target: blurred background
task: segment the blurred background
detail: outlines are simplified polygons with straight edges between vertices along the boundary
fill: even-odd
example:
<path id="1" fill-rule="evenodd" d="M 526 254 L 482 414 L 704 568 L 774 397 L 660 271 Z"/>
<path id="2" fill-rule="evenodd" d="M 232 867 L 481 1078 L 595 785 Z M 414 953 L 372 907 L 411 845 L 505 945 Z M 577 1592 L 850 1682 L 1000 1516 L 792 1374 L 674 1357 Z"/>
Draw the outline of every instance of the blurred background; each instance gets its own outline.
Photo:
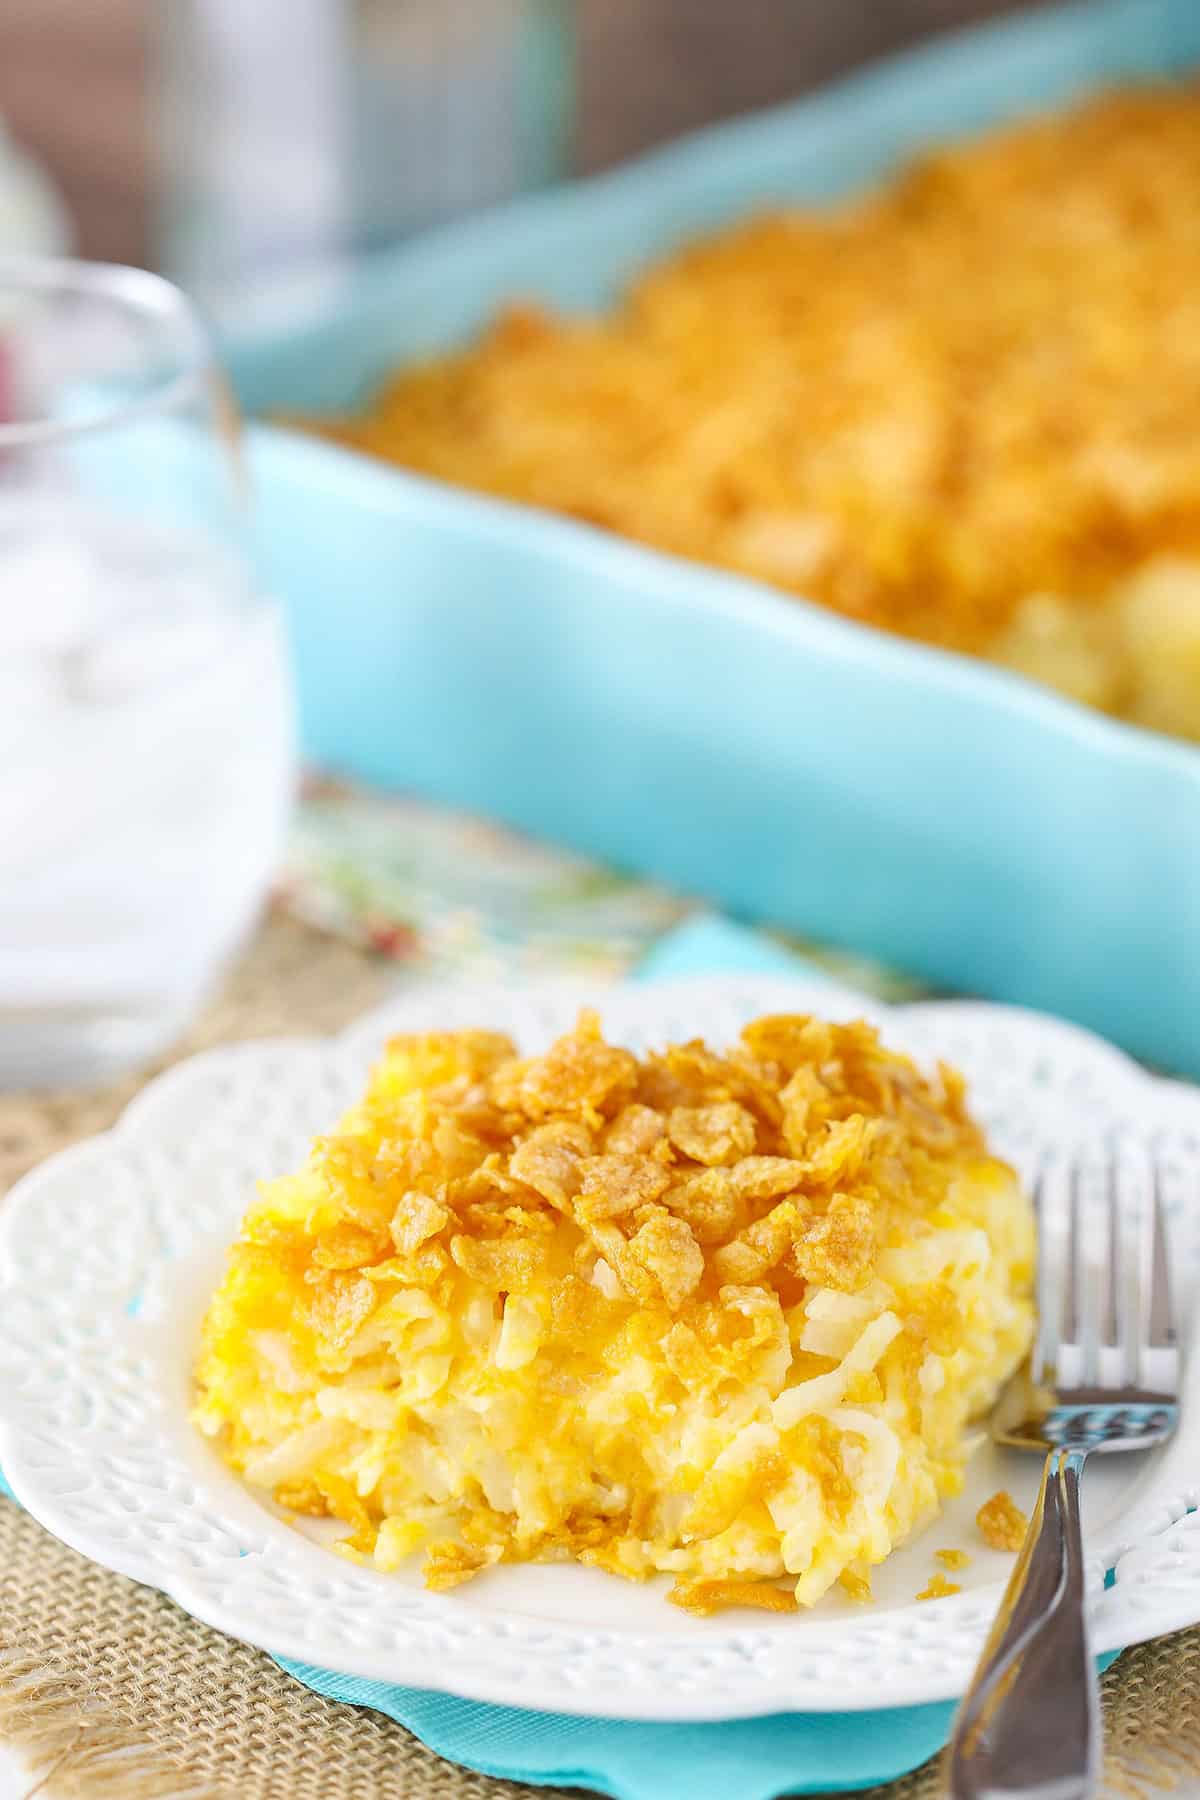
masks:
<path id="1" fill-rule="evenodd" d="M 485 203 L 505 171 L 503 114 L 497 110 L 485 160 L 462 169 L 450 193 L 433 197 L 397 191 L 397 116 L 418 97 L 425 114 L 461 103 L 470 89 L 485 96 L 490 72 L 468 65 L 490 55 L 495 85 L 515 33 L 542 33 L 543 52 L 565 61 L 557 82 L 541 82 L 531 104 L 554 114 L 524 127 L 544 134 L 522 171 L 531 182 L 573 168 L 595 170 L 708 121 L 800 94 L 841 71 L 939 30 L 1012 11 L 1012 0 L 745 0 L 735 8 L 707 0 L 260 0 L 251 8 L 226 0 L 7 0 L 0 12 L 0 114 L 16 143 L 36 157 L 64 202 L 75 247 L 84 256 L 157 266 L 190 280 L 282 262 L 299 254 L 385 241 L 428 214 Z M 369 64 L 374 89 L 351 178 L 360 191 L 353 200 L 339 190 L 343 95 L 361 87 L 350 109 L 363 120 L 361 84 Z M 286 188 L 288 220 L 279 218 L 280 188 Z"/>
<path id="2" fill-rule="evenodd" d="M 432 975 L 620 974 L 693 906 L 718 905 L 882 992 L 953 989 L 1043 1006 L 1107 1032 L 1147 1059 L 1200 1074 L 1179 968 L 1200 1005 L 1200 836 L 1194 831 L 1200 708 L 1200 331 L 1197 327 L 1200 3 L 1159 0 L 436 0 L 3 0 L 0 4 L 0 250 L 127 266 L 0 270 L 0 1084 L 81 1081 L 167 1053 L 268 914 Z M 667 549 L 673 560 L 591 580 L 585 556 L 503 555 L 443 494 L 385 475 L 386 462 Z M 409 255 L 375 257 L 432 226 L 616 164 L 710 124 L 812 94 L 838 77 L 959 29 L 962 39 L 631 180 L 556 194 L 506 224 L 429 237 Z M 845 658 L 795 616 L 786 657 L 755 624 L 761 592 L 721 637 L 722 591 L 702 563 L 995 665 L 972 690 L 960 663 L 922 666 L 866 633 Z M 651 283 L 637 332 L 571 332 L 677 247 L 779 205 L 816 208 Z M 1092 720 L 1012 686 L 1011 670 L 1151 733 L 1124 759 Z M 958 160 L 954 147 L 888 188 L 898 167 L 1033 113 L 1041 120 Z M 842 236 L 828 202 L 882 182 L 880 208 Z M 669 578 L 700 602 L 687 635 L 657 598 Z M 479 342 L 447 375 L 424 361 Z M 1089 931 L 1072 925 L 1087 869 Z"/>

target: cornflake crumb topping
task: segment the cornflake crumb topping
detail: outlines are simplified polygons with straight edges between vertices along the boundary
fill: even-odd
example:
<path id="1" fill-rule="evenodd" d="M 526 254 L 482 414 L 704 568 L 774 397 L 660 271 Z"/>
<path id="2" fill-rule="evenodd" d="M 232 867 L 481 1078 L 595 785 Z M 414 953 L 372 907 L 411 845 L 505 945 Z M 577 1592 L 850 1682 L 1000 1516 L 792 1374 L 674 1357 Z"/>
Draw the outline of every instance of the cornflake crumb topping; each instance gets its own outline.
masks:
<path id="1" fill-rule="evenodd" d="M 994 1495 L 981 1506 L 976 1516 L 976 1525 L 988 1546 L 999 1551 L 1016 1551 L 1021 1548 L 1028 1526 L 1028 1519 L 1006 1491 L 1001 1490 Z"/>
<path id="2" fill-rule="evenodd" d="M 331 1323 L 352 1311 L 359 1288 L 317 1272 L 358 1270 L 424 1255 L 430 1273 L 448 1257 L 484 1287 L 517 1293 L 545 1269 L 558 1214 L 575 1222 L 583 1259 L 604 1258 L 626 1300 L 676 1313 L 702 1293 L 714 1318 L 744 1316 L 737 1284 L 765 1282 L 797 1296 L 806 1282 L 853 1294 L 869 1284 L 894 1211 L 909 1218 L 931 1212 L 957 1170 L 953 1153 L 986 1154 L 981 1134 L 964 1110 L 962 1081 L 943 1066 L 930 1081 L 908 1060 L 884 1051 L 872 1026 L 767 1017 L 746 1028 L 739 1045 L 722 1057 L 695 1041 L 639 1060 L 603 1040 L 597 1015 L 590 1012 L 543 1056 L 520 1060 L 507 1040 L 480 1033 L 396 1042 L 392 1053 L 455 1073 L 396 1108 L 384 1086 L 354 1117 L 352 1131 L 322 1141 L 315 1161 L 343 1218 L 312 1245 L 314 1304 L 331 1299 Z M 399 1194 L 385 1228 L 366 1204 L 410 1174 L 414 1185 Z M 574 1270 L 558 1282 L 560 1307 L 574 1299 Z"/>
<path id="3" fill-rule="evenodd" d="M 943 1567 L 952 1571 L 962 1570 L 970 1564 L 970 1556 L 966 1551 L 954 1548 L 943 1548 L 934 1551 L 936 1560 L 941 1563 Z"/>
<path id="4" fill-rule="evenodd" d="M 677 1582 L 667 1595 L 668 1601 L 697 1616 L 707 1616 L 733 1605 L 777 1613 L 791 1613 L 798 1609 L 794 1593 L 767 1581 L 728 1579 L 694 1579 Z"/>
<path id="5" fill-rule="evenodd" d="M 670 1573 L 674 1603 L 698 1614 L 729 1605 L 791 1611 L 839 1584 L 852 1599 L 870 1599 L 870 1570 L 961 1486 L 967 1414 L 983 1410 L 1028 1345 L 1032 1218 L 1010 1170 L 990 1157 L 953 1070 L 923 1071 L 882 1045 L 874 1027 L 783 1015 L 755 1019 L 727 1051 L 696 1040 L 639 1056 L 604 1039 L 595 1013 L 583 1012 L 574 1029 L 534 1057 L 493 1032 L 428 1033 L 393 1040 L 360 1102 L 293 1175 L 268 1184 L 246 1218 L 203 1328 L 195 1418 L 248 1480 L 297 1513 L 345 1521 L 344 1551 L 387 1571 L 422 1552 L 430 1586 L 448 1589 L 503 1560 L 571 1559 L 634 1578 Z"/>
<path id="6" fill-rule="evenodd" d="M 1193 313 L 1200 284 L 1200 236 L 1191 229 L 1200 146 L 1200 102 L 1193 82 L 1111 93 L 929 153 L 881 187 L 840 204 L 752 217 L 677 251 L 641 275 L 616 310 L 588 319 L 521 304 L 505 309 L 473 345 L 397 374 L 359 415 L 310 423 L 337 440 L 447 481 L 566 514 L 668 551 L 738 570 L 885 629 L 989 657 L 1093 704 L 1161 729 L 1200 738 L 1200 465 L 1193 447 L 1200 344 Z"/>
<path id="7" fill-rule="evenodd" d="M 961 1585 L 948 1581 L 940 1571 L 932 1575 L 926 1587 L 916 1596 L 918 1600 L 933 1600 L 951 1596 L 961 1592 Z"/>

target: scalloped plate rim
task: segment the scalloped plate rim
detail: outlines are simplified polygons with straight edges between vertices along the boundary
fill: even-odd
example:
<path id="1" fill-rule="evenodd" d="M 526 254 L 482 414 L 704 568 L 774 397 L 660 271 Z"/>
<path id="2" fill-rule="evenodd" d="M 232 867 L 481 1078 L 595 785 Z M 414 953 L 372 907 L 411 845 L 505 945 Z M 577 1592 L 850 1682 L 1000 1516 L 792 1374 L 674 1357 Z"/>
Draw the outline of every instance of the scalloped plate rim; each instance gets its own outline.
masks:
<path id="1" fill-rule="evenodd" d="M 11 1287 L 15 1274 L 11 1241 L 40 1202 L 41 1191 L 74 1163 L 107 1156 L 142 1137 L 154 1144 L 153 1103 L 203 1071 L 289 1054 L 301 1058 L 361 1062 L 378 1035 L 449 1001 L 488 1017 L 498 1008 L 574 1003 L 636 996 L 635 1005 L 666 1006 L 676 999 L 698 1006 L 754 995 L 756 1005 L 777 1004 L 781 996 L 837 1011 L 860 1010 L 885 1020 L 907 1016 L 917 1021 L 1018 1021 L 1079 1049 L 1122 1084 L 1194 1108 L 1200 1128 L 1200 1092 L 1150 1075 L 1116 1048 L 1085 1029 L 1023 1008 L 989 1002 L 934 1000 L 893 1007 L 826 978 L 783 974 L 681 977 L 659 982 L 584 990 L 578 982 L 556 981 L 473 990 L 429 984 L 394 996 L 332 1038 L 300 1036 L 253 1040 L 198 1052 L 151 1080 L 108 1131 L 69 1146 L 26 1175 L 13 1189 L 0 1220 L 1 1282 Z M 882 1701 L 875 1691 L 864 1705 L 862 1691 L 826 1693 L 798 1705 L 777 1687 L 713 1699 L 675 1693 L 665 1702 L 636 1693 L 630 1682 L 618 1698 L 589 1690 L 586 1708 L 562 1691 L 543 1701 L 531 1699 L 529 1671 L 503 1667 L 512 1657 L 511 1631 L 523 1627 L 554 1636 L 571 1628 L 514 1611 L 494 1619 L 501 1648 L 495 1666 L 464 1668 L 435 1684 L 440 1690 L 478 1701 L 596 1716 L 684 1721 L 755 1716 L 779 1710 L 873 1711 Z M 22 1425 L 4 1408 L 0 1412 L 0 1457 L 15 1493 L 28 1510 L 72 1548 L 135 1580 L 158 1588 L 201 1621 L 290 1660 L 325 1663 L 311 1642 L 213 1599 L 182 1572 L 166 1573 L 149 1556 L 98 1545 L 41 1486 L 21 1458 Z M 1095 1634 L 1097 1651 L 1117 1649 L 1200 1620 L 1200 1578 L 1194 1596 L 1160 1603 L 1151 1614 L 1101 1610 Z M 330 1665 L 340 1673 L 411 1685 L 428 1685 L 429 1665 L 421 1645 L 359 1650 L 342 1643 Z M 692 1638 L 684 1633 L 651 1637 L 604 1628 L 591 1634 L 629 1653 L 745 1651 L 763 1633 L 744 1625 L 718 1637 Z M 1142 1537 L 1116 1537 L 1105 1552 L 1115 1557 L 1178 1522 L 1200 1498 L 1195 1489 L 1159 1479 L 1141 1505 Z M 893 1706 L 947 1700 L 961 1691 L 970 1667 L 965 1663 L 940 1678 L 894 1665 L 882 1703 Z M 820 1646 L 888 1632 L 888 1621 L 913 1614 L 912 1605 L 880 1613 L 815 1621 Z M 990 1610 L 1001 1590 L 998 1581 L 919 1609 L 925 1622 L 952 1621 Z M 426 1596 L 428 1614 L 452 1620 L 456 1602 L 449 1596 Z M 806 1655 L 815 1648 L 810 1624 Z"/>

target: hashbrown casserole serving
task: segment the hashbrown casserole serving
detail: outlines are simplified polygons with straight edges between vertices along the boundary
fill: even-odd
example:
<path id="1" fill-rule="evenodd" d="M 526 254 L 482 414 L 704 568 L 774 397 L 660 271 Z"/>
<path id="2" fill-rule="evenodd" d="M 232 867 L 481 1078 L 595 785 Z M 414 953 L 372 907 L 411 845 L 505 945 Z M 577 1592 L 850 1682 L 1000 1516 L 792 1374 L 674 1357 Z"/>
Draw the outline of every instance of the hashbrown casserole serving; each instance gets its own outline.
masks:
<path id="1" fill-rule="evenodd" d="M 882 1046 L 873 1027 L 791 1015 L 759 1018 L 723 1053 L 696 1041 L 640 1056 L 604 1040 L 596 1016 L 585 1012 L 572 1032 L 532 1058 L 487 1030 L 402 1037 L 390 1042 L 363 1098 L 296 1174 L 266 1184 L 247 1214 L 203 1326 L 194 1417 L 237 1471 L 287 1509 L 345 1521 L 344 1551 L 388 1571 L 420 1551 L 429 1585 L 445 1589 L 502 1560 L 573 1559 L 633 1578 L 673 1574 L 673 1600 L 699 1613 L 737 1604 L 784 1610 L 811 1604 L 835 1584 L 865 1599 L 872 1569 L 961 1487 L 968 1419 L 987 1408 L 1029 1343 L 1033 1216 L 1012 1171 L 989 1155 L 956 1075 L 943 1066 L 930 1076 Z"/>

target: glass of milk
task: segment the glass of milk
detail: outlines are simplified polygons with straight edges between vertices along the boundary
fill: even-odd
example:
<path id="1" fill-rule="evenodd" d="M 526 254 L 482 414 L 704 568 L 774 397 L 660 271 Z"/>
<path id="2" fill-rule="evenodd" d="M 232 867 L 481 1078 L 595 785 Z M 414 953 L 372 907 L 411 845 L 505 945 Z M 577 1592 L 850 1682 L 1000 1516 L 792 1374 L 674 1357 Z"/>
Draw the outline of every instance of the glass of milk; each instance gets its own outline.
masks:
<path id="1" fill-rule="evenodd" d="M 182 292 L 144 270 L 0 257 L 0 1087 L 97 1081 L 166 1049 L 257 919 L 280 850 L 294 787 L 293 719 L 286 650 L 278 608 L 256 585 L 248 553 L 246 495 L 236 414 L 204 326 Z"/>

